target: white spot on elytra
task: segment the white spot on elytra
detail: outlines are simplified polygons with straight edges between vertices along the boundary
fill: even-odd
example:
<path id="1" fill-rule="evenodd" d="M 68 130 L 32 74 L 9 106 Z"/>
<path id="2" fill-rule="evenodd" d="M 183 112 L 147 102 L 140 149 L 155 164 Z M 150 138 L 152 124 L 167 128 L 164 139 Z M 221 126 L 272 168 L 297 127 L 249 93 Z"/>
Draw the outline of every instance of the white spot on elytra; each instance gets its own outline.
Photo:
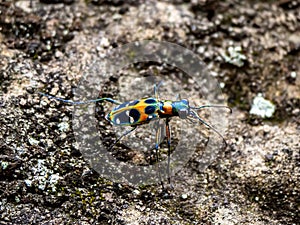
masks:
<path id="1" fill-rule="evenodd" d="M 134 118 L 132 117 L 130 117 L 130 123 L 133 123 L 134 122 Z"/>
<path id="2" fill-rule="evenodd" d="M 130 111 L 129 110 L 125 112 L 128 117 L 130 112 Z"/>
<path id="3" fill-rule="evenodd" d="M 120 124 L 120 119 L 118 117 L 116 120 L 116 124 Z"/>

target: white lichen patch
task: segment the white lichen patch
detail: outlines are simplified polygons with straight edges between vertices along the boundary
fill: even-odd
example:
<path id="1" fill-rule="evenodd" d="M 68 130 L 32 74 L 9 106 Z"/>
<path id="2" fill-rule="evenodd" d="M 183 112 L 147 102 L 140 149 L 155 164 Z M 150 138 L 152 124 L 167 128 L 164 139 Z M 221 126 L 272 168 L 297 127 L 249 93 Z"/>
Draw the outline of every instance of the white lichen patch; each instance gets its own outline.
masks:
<path id="1" fill-rule="evenodd" d="M 261 94 L 259 94 L 254 98 L 253 103 L 250 112 L 250 114 L 253 114 L 259 116 L 263 118 L 268 118 L 272 117 L 275 111 L 275 105 L 268 100 L 264 99 Z"/>
<path id="2" fill-rule="evenodd" d="M 40 190 L 44 190 L 46 186 L 48 175 L 48 170 L 46 166 L 45 165 L 45 160 L 39 159 L 35 168 L 34 166 L 32 169 L 33 175 L 34 173 L 33 180 L 36 181 L 38 183 L 38 187 Z"/>
<path id="3" fill-rule="evenodd" d="M 25 180 L 24 181 L 27 187 L 31 187 L 32 183 L 32 181 L 27 179 Z"/>
<path id="4" fill-rule="evenodd" d="M 2 160 L 1 165 L 2 170 L 5 170 L 7 167 L 8 166 L 8 162 L 3 161 Z"/>
<path id="5" fill-rule="evenodd" d="M 28 179 L 24 180 L 26 186 L 30 187 L 34 185 L 37 185 L 38 189 L 43 190 L 47 189 L 45 188 L 50 188 L 53 192 L 56 191 L 56 185 L 60 177 L 57 173 L 55 174 L 53 174 L 53 170 L 47 168 L 46 163 L 44 159 L 38 159 L 38 160 L 35 166 L 32 167 L 32 176 L 29 176 Z"/>
<path id="6" fill-rule="evenodd" d="M 31 145 L 38 145 L 39 143 L 39 141 L 31 137 L 28 139 L 28 140 Z"/>
<path id="7" fill-rule="evenodd" d="M 69 131 L 69 123 L 67 122 L 62 122 L 58 124 L 58 127 L 61 132 L 65 132 Z"/>
<path id="8" fill-rule="evenodd" d="M 25 153 L 26 151 L 24 147 L 22 146 L 16 148 L 16 153 L 19 155 L 21 155 Z"/>
<path id="9" fill-rule="evenodd" d="M 56 190 L 56 185 L 58 181 L 60 178 L 60 176 L 56 173 L 57 174 L 52 174 L 49 178 L 49 184 L 51 187 L 53 192 L 57 191 Z"/>
<path id="10" fill-rule="evenodd" d="M 226 62 L 234 65 L 238 67 L 242 67 L 244 65 L 244 61 L 247 59 L 245 55 L 243 53 L 242 55 L 242 50 L 241 46 L 234 46 L 236 47 L 231 46 L 229 48 L 228 46 L 227 52 L 221 52 L 221 56 L 223 57 Z"/>

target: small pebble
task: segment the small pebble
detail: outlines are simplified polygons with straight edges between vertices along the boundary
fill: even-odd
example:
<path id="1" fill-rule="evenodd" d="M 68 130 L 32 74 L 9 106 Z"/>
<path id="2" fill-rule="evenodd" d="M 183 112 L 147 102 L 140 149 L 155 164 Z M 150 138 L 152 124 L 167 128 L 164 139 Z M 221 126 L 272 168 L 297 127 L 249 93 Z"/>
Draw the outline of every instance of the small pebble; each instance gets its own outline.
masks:
<path id="1" fill-rule="evenodd" d="M 139 195 L 140 193 L 140 191 L 138 190 L 134 190 L 133 193 L 135 196 Z"/>
<path id="2" fill-rule="evenodd" d="M 292 78 L 296 78 L 297 77 L 297 73 L 294 71 L 292 71 L 290 75 Z"/>
<path id="3" fill-rule="evenodd" d="M 181 198 L 185 200 L 186 198 L 187 200 L 188 195 L 187 194 L 183 194 L 182 193 Z"/>

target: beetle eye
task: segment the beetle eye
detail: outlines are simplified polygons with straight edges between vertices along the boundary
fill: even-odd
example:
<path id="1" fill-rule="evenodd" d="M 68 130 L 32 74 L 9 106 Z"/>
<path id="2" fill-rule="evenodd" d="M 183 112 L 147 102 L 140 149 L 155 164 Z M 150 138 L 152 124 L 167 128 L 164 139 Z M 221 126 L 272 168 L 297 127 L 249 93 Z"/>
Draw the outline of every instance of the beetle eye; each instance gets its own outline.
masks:
<path id="1" fill-rule="evenodd" d="M 187 118 L 188 114 L 188 110 L 186 109 L 182 109 L 178 111 L 179 116 L 182 120 L 183 119 Z"/>

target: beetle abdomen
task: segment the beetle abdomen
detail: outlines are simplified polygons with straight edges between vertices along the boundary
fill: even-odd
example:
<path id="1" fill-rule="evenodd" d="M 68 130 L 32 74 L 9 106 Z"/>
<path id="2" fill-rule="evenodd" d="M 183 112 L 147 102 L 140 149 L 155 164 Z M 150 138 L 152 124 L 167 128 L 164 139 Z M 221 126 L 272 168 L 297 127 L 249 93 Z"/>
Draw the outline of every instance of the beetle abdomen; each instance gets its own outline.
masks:
<path id="1" fill-rule="evenodd" d="M 126 102 L 119 105 L 114 108 L 106 117 L 106 119 L 115 125 L 122 126 L 131 126 L 143 124 L 150 122 L 153 119 L 158 117 L 158 113 L 159 107 L 158 101 L 154 98 L 144 98 L 146 99 L 135 100 L 130 102 Z"/>

